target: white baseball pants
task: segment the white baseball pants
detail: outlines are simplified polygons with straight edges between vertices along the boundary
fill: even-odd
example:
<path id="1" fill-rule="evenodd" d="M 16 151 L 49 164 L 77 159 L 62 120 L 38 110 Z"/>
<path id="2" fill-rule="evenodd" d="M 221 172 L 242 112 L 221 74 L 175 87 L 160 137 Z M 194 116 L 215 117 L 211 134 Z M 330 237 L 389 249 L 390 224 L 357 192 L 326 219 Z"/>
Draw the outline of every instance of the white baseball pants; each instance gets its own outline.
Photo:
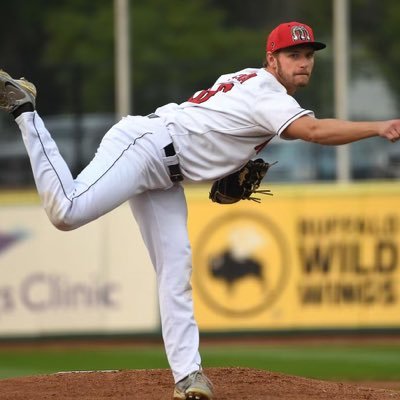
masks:
<path id="1" fill-rule="evenodd" d="M 187 229 L 187 207 L 182 185 L 172 183 L 166 166 L 170 161 L 163 151 L 164 147 L 171 143 L 171 138 L 166 128 L 159 119 L 131 116 L 124 118 L 106 133 L 93 159 L 85 169 L 74 179 L 58 148 L 37 112 L 22 113 L 16 120 L 21 132 L 30 160 L 37 189 L 49 219 L 60 230 L 72 230 L 92 221 L 128 201 L 139 226 L 157 275 L 162 331 L 167 356 L 176 383 L 198 368 L 200 364 L 198 328 L 193 315 L 192 293 L 190 284 L 191 268 L 191 251 Z"/>

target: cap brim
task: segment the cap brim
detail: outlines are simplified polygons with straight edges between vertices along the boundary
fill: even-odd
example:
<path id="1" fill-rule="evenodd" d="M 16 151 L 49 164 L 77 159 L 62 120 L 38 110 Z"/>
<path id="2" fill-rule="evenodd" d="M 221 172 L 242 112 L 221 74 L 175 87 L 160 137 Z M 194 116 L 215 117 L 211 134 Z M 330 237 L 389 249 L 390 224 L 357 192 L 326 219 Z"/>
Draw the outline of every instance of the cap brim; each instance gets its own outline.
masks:
<path id="1" fill-rule="evenodd" d="M 326 44 L 325 44 L 321 42 L 313 42 L 312 45 L 315 50 L 321 50 L 325 48 L 326 48 Z"/>
<path id="2" fill-rule="evenodd" d="M 282 50 L 292 48 L 299 46 L 308 46 L 312 47 L 315 51 L 324 49 L 326 46 L 324 43 L 320 42 L 307 42 L 305 41 L 303 42 L 288 46 L 279 47 L 270 52 L 274 53 L 280 50 Z"/>

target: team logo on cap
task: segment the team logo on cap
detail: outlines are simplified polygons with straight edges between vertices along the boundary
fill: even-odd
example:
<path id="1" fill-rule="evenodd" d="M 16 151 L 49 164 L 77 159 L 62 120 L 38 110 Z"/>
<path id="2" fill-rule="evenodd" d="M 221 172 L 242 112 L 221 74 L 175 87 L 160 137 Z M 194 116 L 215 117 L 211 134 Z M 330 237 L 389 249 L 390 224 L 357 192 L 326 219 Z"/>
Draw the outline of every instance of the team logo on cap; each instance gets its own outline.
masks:
<path id="1" fill-rule="evenodd" d="M 293 26 L 291 29 L 292 37 L 293 41 L 310 41 L 311 39 L 310 35 L 307 29 L 303 26 Z"/>

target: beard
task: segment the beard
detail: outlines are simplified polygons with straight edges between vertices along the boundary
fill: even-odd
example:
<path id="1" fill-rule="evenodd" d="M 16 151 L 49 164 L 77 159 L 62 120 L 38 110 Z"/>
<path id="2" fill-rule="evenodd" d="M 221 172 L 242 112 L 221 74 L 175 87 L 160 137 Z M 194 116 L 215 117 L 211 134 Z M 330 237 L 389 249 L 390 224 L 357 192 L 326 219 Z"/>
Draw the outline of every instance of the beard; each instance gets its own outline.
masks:
<path id="1" fill-rule="evenodd" d="M 307 86 L 309 82 L 310 76 L 309 74 L 296 74 L 298 75 L 289 74 L 285 73 L 282 67 L 281 63 L 279 59 L 277 59 L 277 70 L 276 72 L 280 82 L 285 86 L 288 91 L 294 91 L 298 88 Z"/>

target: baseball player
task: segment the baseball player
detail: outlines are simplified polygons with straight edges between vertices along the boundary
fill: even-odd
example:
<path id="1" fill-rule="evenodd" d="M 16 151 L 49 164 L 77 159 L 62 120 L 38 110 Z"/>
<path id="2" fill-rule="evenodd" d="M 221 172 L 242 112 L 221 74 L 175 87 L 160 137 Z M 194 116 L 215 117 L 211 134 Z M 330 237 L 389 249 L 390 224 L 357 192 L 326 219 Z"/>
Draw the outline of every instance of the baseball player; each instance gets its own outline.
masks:
<path id="1" fill-rule="evenodd" d="M 187 229 L 187 209 L 182 182 L 217 180 L 238 170 L 275 136 L 285 139 L 299 139 L 326 145 L 339 145 L 377 136 L 396 142 L 400 137 L 400 120 L 368 122 L 353 122 L 334 119 L 317 119 L 312 111 L 303 109 L 292 96 L 298 88 L 308 85 L 313 68 L 315 51 L 325 48 L 325 44 L 315 41 L 311 27 L 298 21 L 279 24 L 267 37 L 265 65 L 260 68 L 249 68 L 219 77 L 211 88 L 199 91 L 182 104 L 172 103 L 159 108 L 147 116 L 127 116 L 113 126 L 105 135 L 93 159 L 74 180 L 35 107 L 36 90 L 33 84 L 23 79 L 16 80 L 4 72 L 0 72 L 0 108 L 11 113 L 19 127 L 29 156 L 38 192 L 50 221 L 60 230 L 68 231 L 93 221 L 127 201 L 139 226 L 157 275 L 162 331 L 166 352 L 175 382 L 173 400 L 191 399 L 212 400 L 214 388 L 201 369 L 198 328 L 194 318 L 190 280 L 191 274 L 191 251 Z"/>

